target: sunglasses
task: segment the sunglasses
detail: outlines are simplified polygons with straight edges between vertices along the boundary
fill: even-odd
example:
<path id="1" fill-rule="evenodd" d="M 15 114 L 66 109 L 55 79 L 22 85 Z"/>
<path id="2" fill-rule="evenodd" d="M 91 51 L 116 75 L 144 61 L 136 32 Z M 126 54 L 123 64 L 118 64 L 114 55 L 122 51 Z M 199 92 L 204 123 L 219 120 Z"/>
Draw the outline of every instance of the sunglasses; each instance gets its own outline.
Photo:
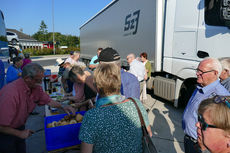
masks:
<path id="1" fill-rule="evenodd" d="M 207 128 L 218 128 L 214 125 L 211 125 L 205 122 L 205 121 L 202 115 L 198 115 L 198 121 L 200 122 L 201 128 L 204 132 Z"/>
<path id="2" fill-rule="evenodd" d="M 213 100 L 216 104 L 224 102 L 228 107 L 229 109 L 230 107 L 230 103 L 228 99 L 224 96 L 222 96 L 216 95 L 213 99 Z"/>

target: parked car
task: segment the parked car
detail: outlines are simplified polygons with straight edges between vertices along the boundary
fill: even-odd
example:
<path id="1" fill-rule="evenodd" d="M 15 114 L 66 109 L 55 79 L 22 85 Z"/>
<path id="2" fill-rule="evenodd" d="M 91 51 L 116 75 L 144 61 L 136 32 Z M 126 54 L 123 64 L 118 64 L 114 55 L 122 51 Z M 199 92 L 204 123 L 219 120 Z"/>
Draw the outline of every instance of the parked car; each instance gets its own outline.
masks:
<path id="1" fill-rule="evenodd" d="M 19 42 L 18 35 L 17 34 L 13 32 L 8 31 L 6 32 L 7 36 L 8 43 L 9 41 L 10 43 L 15 45 L 16 43 L 17 45 L 18 40 Z"/>

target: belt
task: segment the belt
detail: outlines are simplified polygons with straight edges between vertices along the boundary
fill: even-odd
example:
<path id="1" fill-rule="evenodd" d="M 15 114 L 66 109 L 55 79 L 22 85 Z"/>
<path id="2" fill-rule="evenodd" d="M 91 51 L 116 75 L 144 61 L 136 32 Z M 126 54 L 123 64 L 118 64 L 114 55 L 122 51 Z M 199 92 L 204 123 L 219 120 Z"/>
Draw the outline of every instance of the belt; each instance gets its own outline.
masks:
<path id="1" fill-rule="evenodd" d="M 145 80 L 142 80 L 138 82 L 143 82 Z"/>
<path id="2" fill-rule="evenodd" d="M 186 138 L 190 140 L 194 143 L 197 143 L 197 140 L 190 136 L 186 134 L 185 133 L 185 138 Z"/>

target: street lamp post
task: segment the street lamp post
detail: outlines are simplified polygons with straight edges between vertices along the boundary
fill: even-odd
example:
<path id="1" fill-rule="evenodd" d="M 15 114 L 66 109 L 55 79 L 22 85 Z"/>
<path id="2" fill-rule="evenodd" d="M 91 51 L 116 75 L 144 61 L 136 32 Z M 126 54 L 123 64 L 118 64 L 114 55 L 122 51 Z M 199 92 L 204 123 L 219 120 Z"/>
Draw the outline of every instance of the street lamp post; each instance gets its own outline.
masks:
<path id="1" fill-rule="evenodd" d="M 54 0 L 52 0 L 52 14 L 53 28 L 53 52 L 55 55 L 55 43 L 56 45 L 55 41 L 54 28 Z"/>

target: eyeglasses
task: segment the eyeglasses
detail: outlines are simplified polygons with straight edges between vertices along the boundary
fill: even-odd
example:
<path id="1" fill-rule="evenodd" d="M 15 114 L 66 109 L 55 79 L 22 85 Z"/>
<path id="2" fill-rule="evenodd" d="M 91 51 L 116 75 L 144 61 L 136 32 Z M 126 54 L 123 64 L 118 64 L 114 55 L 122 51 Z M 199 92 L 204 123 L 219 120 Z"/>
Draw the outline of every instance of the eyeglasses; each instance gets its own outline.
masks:
<path id="1" fill-rule="evenodd" d="M 214 70 L 207 71 L 203 71 L 197 68 L 196 71 L 196 73 L 200 73 L 198 74 L 202 75 L 206 73 L 208 73 L 214 71 Z"/>
<path id="2" fill-rule="evenodd" d="M 229 109 L 230 107 L 230 103 L 228 99 L 224 96 L 222 96 L 216 95 L 213 99 L 214 102 L 218 104 L 219 103 L 224 102 L 228 107 Z"/>
<path id="3" fill-rule="evenodd" d="M 198 121 L 200 122 L 201 128 L 204 132 L 207 128 L 218 128 L 214 125 L 211 125 L 205 122 L 205 121 L 202 115 L 198 115 Z"/>

